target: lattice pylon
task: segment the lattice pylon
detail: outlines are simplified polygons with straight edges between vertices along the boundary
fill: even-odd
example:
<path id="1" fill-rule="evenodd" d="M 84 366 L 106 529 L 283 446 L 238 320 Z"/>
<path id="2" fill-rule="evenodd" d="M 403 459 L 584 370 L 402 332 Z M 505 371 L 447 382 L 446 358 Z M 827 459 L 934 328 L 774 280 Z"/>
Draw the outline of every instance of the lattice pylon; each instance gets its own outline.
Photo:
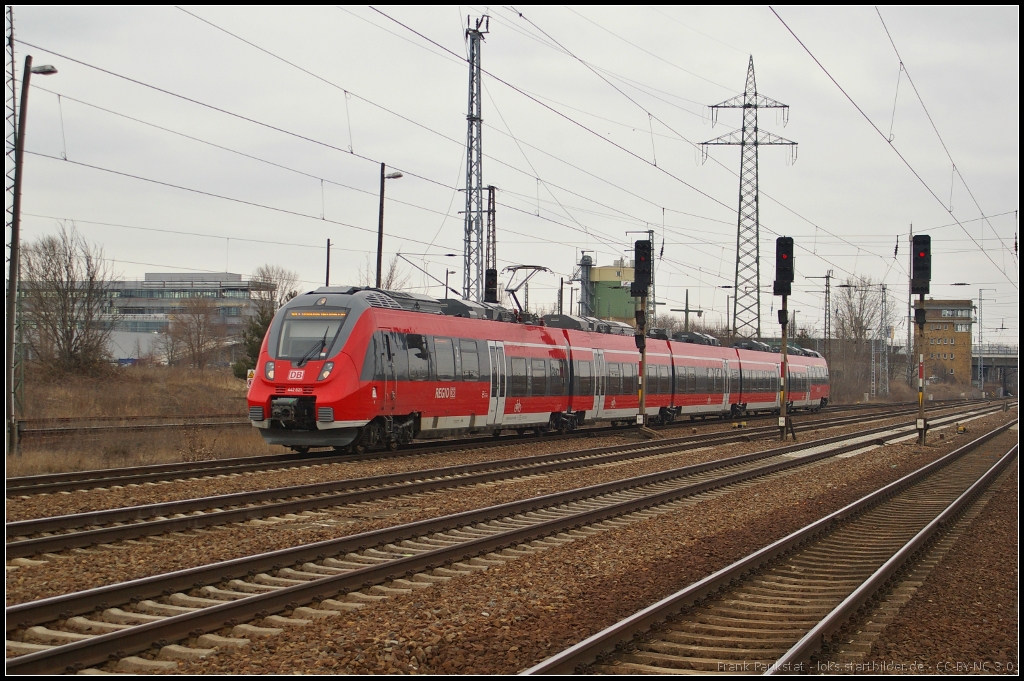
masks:
<path id="1" fill-rule="evenodd" d="M 482 104 L 481 59 L 480 48 L 490 19 L 486 15 L 467 28 L 466 35 L 469 45 L 469 85 L 467 123 L 466 200 L 464 218 L 464 276 L 463 299 L 480 302 L 484 300 L 484 245 L 484 217 L 485 209 L 483 195 L 482 160 Z"/>
<path id="2" fill-rule="evenodd" d="M 739 337 L 761 337 L 760 310 L 759 230 L 758 160 L 758 147 L 765 145 L 787 145 L 795 150 L 796 143 L 759 129 L 757 111 L 761 108 L 783 108 L 783 119 L 788 122 L 788 106 L 757 93 L 752 55 L 749 60 L 745 92 L 711 107 L 713 121 L 717 121 L 718 110 L 725 108 L 743 108 L 743 124 L 741 129 L 702 143 L 702 151 L 705 159 L 708 145 L 741 145 L 741 159 L 736 260 L 732 317 L 732 330 Z"/>

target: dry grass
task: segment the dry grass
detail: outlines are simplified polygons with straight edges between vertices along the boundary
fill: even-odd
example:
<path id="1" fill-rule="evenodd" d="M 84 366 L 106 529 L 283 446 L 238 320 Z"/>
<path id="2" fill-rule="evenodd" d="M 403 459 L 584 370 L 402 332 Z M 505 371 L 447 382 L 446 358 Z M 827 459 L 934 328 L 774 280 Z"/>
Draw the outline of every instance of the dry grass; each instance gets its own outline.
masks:
<path id="1" fill-rule="evenodd" d="M 29 440 L 24 443 L 21 454 L 6 457 L 6 477 L 165 463 L 285 453 L 285 447 L 266 445 L 256 429 L 250 426 L 200 429 L 183 426 L 182 428 L 147 432 L 124 432 L 111 435 Z"/>
<path id="2" fill-rule="evenodd" d="M 98 377 L 68 375 L 55 377 L 30 369 L 26 374 L 24 419 L 82 418 L 98 417 L 207 414 L 236 413 L 243 418 L 246 412 L 246 386 L 244 381 L 234 377 L 229 368 L 208 368 L 201 372 L 179 367 L 138 366 L 113 369 Z"/>
<path id="3" fill-rule="evenodd" d="M 53 377 L 29 369 L 26 378 L 24 418 L 29 420 L 84 419 L 104 417 L 167 416 L 237 414 L 240 421 L 246 417 L 246 385 L 226 368 L 208 368 L 202 372 L 176 367 L 139 366 L 113 369 L 100 377 L 76 376 Z M 252 426 L 201 428 L 183 426 L 178 428 L 136 432 L 124 431 L 105 434 L 25 438 L 19 455 L 6 457 L 6 473 L 8 477 L 60 472 L 281 453 L 287 450 L 279 446 L 268 446 Z M 46 426 L 37 422 L 32 426 Z"/>

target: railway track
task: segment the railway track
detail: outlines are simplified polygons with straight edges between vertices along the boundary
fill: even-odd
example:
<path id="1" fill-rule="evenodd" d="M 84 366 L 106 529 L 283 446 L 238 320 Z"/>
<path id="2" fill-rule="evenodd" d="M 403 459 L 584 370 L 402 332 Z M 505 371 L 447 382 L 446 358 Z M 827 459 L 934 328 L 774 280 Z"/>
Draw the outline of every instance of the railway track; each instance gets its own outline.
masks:
<path id="1" fill-rule="evenodd" d="M 12 522 L 6 524 L 6 552 L 8 560 L 143 537 L 241 522 L 259 518 L 274 517 L 409 495 L 557 472 L 746 441 L 777 434 L 777 427 L 768 426 L 737 432 L 719 432 L 550 454 L 492 461 L 377 476 L 247 492 Z M 828 428 L 860 423 L 875 417 L 856 415 L 830 419 Z M 916 410 L 902 410 L 909 415 Z M 846 436 L 830 438 L 837 441 Z"/>
<path id="2" fill-rule="evenodd" d="M 201 477 L 209 477 L 315 465 L 375 460 L 387 457 L 400 457 L 431 454 L 470 448 L 485 448 L 508 445 L 523 440 L 522 436 L 509 435 L 498 438 L 486 437 L 474 437 L 444 442 L 428 441 L 415 443 L 396 452 L 377 452 L 368 455 L 336 454 L 320 451 L 212 460 L 207 461 L 150 465 L 9 478 L 6 482 L 6 494 L 8 498 L 19 496 L 151 483 Z M 562 435 L 546 435 L 545 441 L 623 433 L 627 430 L 608 427 L 593 427 Z M 829 408 L 817 417 L 799 420 L 808 423 L 848 411 L 874 411 L 864 405 L 854 405 L 849 407 Z M 906 405 L 887 405 L 878 412 L 902 407 Z M 764 416 L 745 419 L 754 422 L 772 417 Z M 722 423 L 703 421 L 699 423 Z"/>
<path id="3" fill-rule="evenodd" d="M 810 441 L 763 452 L 529 499 L 142 579 L 6 608 L 8 652 L 20 656 L 7 659 L 7 673 L 54 673 L 105 662 L 111 654 L 122 659 L 121 670 L 159 669 L 183 657 L 203 657 L 218 647 L 243 646 L 253 637 L 273 635 L 274 630 L 364 607 L 368 603 L 503 562 L 528 553 L 660 514 L 699 498 L 811 465 L 826 458 L 877 446 L 878 442 L 916 438 L 912 427 L 900 426 L 881 433 L 845 437 L 843 442 Z M 155 661 L 131 655 L 147 649 L 156 642 L 163 646 Z M 192 646 L 165 645 L 186 639 Z"/>
<path id="4" fill-rule="evenodd" d="M 1012 425 L 1008 423 L 947 455 L 703 579 L 527 670 L 524 674 L 581 673 L 817 673 L 818 655 L 843 637 L 850 621 L 899 581 L 900 577 L 1017 456 L 1019 446 L 1005 442 L 1002 446 L 989 442 Z"/>

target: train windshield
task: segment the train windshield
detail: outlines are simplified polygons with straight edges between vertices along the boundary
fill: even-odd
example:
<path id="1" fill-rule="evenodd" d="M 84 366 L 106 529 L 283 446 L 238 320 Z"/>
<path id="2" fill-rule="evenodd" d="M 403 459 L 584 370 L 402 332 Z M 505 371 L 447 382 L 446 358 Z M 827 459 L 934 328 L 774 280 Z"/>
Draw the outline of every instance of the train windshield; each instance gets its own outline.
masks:
<path id="1" fill-rule="evenodd" d="M 277 358 L 304 361 L 326 357 L 336 337 L 344 325 L 349 313 L 348 309 L 290 310 L 283 323 L 278 346 Z"/>

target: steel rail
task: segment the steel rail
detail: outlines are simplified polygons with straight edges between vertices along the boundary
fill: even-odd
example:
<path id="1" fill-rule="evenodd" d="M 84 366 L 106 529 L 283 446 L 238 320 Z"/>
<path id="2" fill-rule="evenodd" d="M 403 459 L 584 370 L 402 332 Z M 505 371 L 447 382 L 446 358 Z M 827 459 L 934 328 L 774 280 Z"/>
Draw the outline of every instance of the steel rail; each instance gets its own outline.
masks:
<path id="1" fill-rule="evenodd" d="M 86 547 L 128 539 L 232 523 L 281 514 L 302 512 L 329 506 L 351 504 L 396 496 L 477 484 L 524 475 L 548 473 L 684 451 L 688 449 L 748 440 L 759 431 L 747 431 L 741 434 L 709 433 L 657 441 L 650 441 L 507 460 L 500 460 L 362 478 L 246 492 L 78 514 L 12 522 L 6 525 L 7 537 L 56 532 L 81 527 L 120 523 L 132 523 L 6 542 L 7 559 Z M 841 435 L 816 441 L 823 444 L 848 438 Z M 843 418 L 843 423 L 861 421 L 864 415 Z M 887 430 L 897 425 L 881 426 L 871 432 Z M 275 503 L 262 503 L 288 497 L 292 499 Z M 225 506 L 237 507 L 204 513 Z M 766 427 L 763 432 L 774 432 L 774 427 Z M 165 516 L 202 513 L 183 517 Z M 160 520 L 144 521 L 157 516 Z"/>
<path id="2" fill-rule="evenodd" d="M 1018 454 L 1019 445 L 1015 445 L 1005 454 L 975 482 L 881 566 L 860 586 L 838 605 L 772 665 L 765 675 L 774 675 L 790 669 L 799 669 L 802 664 L 811 660 L 880 590 L 892 585 L 906 565 L 916 560 L 938 534 L 958 517 L 1009 465 Z"/>
<path id="3" fill-rule="evenodd" d="M 612 653 L 624 643 L 662 623 L 671 615 L 684 608 L 696 605 L 723 589 L 763 568 L 802 545 L 830 533 L 840 524 L 859 515 L 868 509 L 894 496 L 916 482 L 956 460 L 1010 428 L 1018 420 L 1014 420 L 996 428 L 940 458 L 816 521 L 764 547 L 636 613 L 524 671 L 522 675 L 549 674 L 570 674 L 585 668 L 601 657 Z"/>
<path id="4" fill-rule="evenodd" d="M 504 446 L 523 440 L 521 435 L 497 437 L 474 437 L 444 442 L 420 441 L 394 452 L 376 452 L 366 455 L 336 454 L 320 451 L 222 459 L 197 462 L 160 464 L 7 478 L 6 485 L 7 496 L 45 493 L 169 480 L 199 476 L 267 470 L 267 464 L 288 464 L 273 467 L 286 468 L 306 465 L 369 461 L 395 457 L 439 453 L 472 447 L 491 447 Z M 624 433 L 629 430 L 603 426 L 578 430 L 568 434 L 543 436 L 546 441 Z M 860 410 L 852 407 L 827 408 L 826 416 L 848 410 Z M 664 428 L 681 427 L 679 421 Z M 768 417 L 749 417 L 755 421 Z M 705 421 L 701 424 L 721 423 Z"/>
<path id="5" fill-rule="evenodd" d="M 150 647 L 155 640 L 170 641 L 217 629 L 227 624 L 288 609 L 409 574 L 510 547 L 531 540 L 655 507 L 689 496 L 797 467 L 866 446 L 858 441 L 799 458 L 789 458 L 756 469 L 741 471 L 511 530 L 335 576 L 330 576 L 139 626 L 7 660 L 6 673 L 53 673 L 103 662 L 112 654 L 121 657 Z M 72 616 L 121 603 L 153 597 L 304 561 L 323 559 L 332 554 L 402 541 L 435 532 L 534 511 L 665 480 L 673 472 L 663 472 L 463 513 L 191 569 L 10 607 L 5 610 L 8 630 Z M 776 454 L 820 446 L 821 442 L 814 441 L 775 449 Z M 703 463 L 686 469 L 703 468 Z"/>

